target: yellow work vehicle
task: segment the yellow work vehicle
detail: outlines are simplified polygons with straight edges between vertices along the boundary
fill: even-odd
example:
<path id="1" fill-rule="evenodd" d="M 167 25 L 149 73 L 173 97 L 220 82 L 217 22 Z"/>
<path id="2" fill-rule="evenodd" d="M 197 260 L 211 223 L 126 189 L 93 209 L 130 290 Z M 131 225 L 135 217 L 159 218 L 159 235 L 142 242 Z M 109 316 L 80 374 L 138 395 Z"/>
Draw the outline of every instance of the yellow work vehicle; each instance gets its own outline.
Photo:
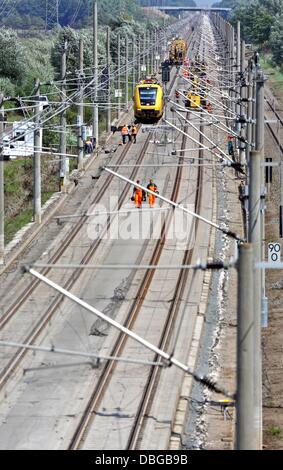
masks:
<path id="1" fill-rule="evenodd" d="M 170 46 L 169 55 L 169 61 L 171 65 L 182 65 L 185 61 L 188 48 L 188 46 L 187 42 L 183 39 L 178 38 L 173 40 Z"/>
<path id="2" fill-rule="evenodd" d="M 200 110 L 201 102 L 201 96 L 193 92 L 188 92 L 187 95 L 187 99 L 185 103 L 185 106 L 189 109 L 196 110 Z"/>
<path id="3" fill-rule="evenodd" d="M 158 122 L 163 115 L 164 107 L 164 94 L 162 85 L 154 78 L 148 78 L 143 80 L 137 85 L 135 89 L 134 100 L 134 112 L 136 120 L 141 123 L 154 123 Z"/>

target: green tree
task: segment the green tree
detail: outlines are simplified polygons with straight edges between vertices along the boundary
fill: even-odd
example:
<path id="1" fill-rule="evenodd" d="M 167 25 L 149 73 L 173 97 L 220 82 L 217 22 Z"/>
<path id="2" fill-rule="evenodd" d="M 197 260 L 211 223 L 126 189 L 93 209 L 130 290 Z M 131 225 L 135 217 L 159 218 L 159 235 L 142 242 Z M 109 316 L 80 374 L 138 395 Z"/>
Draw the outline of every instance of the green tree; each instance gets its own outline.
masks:
<path id="1" fill-rule="evenodd" d="M 9 30 L 5 30 L 1 29 L 0 32 L 0 78 L 8 78 L 17 83 L 21 83 L 25 75 L 26 69 L 26 59 L 25 52 L 21 44 L 19 44 L 17 36 L 13 31 Z"/>
<path id="2" fill-rule="evenodd" d="M 92 38 L 91 31 L 83 30 L 79 32 L 69 27 L 64 28 L 61 28 L 57 31 L 53 47 L 51 53 L 51 61 L 57 75 L 60 75 L 62 47 L 66 39 L 67 41 L 67 67 L 68 73 L 74 75 L 79 68 L 79 42 L 81 37 L 84 42 L 84 67 L 91 72 L 90 68 L 93 66 L 92 45 Z M 102 53 L 103 45 L 103 41 L 101 37 L 101 31 L 99 37 L 99 52 Z"/>
<path id="3" fill-rule="evenodd" d="M 6 97 L 9 96 L 14 96 L 15 94 L 15 87 L 9 78 L 6 78 L 0 77 L 0 87 L 1 93 L 3 93 Z"/>
<path id="4" fill-rule="evenodd" d="M 283 26 L 283 14 L 281 14 L 276 16 L 274 23 L 271 29 L 271 31 L 269 45 L 272 55 L 273 61 L 283 69 L 283 38 L 282 34 Z"/>

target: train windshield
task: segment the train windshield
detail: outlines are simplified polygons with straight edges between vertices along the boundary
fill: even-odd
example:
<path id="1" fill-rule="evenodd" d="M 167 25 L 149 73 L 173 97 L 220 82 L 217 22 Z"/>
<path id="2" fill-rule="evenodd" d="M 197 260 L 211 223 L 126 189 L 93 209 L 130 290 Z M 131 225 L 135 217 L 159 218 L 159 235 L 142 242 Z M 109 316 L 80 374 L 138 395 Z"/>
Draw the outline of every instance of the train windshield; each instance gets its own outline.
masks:
<path id="1" fill-rule="evenodd" d="M 151 87 L 151 88 L 139 88 L 141 106 L 154 106 L 156 103 L 157 92 L 157 88 L 156 88 Z"/>

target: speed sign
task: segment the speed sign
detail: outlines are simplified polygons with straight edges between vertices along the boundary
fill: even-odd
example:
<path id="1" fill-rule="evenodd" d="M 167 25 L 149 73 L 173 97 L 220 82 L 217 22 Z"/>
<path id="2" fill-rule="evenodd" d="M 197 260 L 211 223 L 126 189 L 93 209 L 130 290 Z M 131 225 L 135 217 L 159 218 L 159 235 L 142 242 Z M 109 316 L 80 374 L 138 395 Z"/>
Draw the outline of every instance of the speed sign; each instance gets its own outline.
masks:
<path id="1" fill-rule="evenodd" d="M 268 259 L 269 263 L 280 263 L 281 261 L 281 244 L 276 242 L 272 243 L 269 243 L 268 246 Z"/>

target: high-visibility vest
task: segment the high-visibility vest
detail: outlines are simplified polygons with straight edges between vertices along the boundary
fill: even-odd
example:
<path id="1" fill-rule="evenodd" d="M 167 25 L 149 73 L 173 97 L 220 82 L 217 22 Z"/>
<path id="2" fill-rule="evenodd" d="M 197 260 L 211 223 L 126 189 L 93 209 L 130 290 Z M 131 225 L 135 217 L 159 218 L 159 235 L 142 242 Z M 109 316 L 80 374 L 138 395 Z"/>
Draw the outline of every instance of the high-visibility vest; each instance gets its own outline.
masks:
<path id="1" fill-rule="evenodd" d="M 122 135 L 128 135 L 129 133 L 128 127 L 123 127 L 122 130 Z"/>
<path id="2" fill-rule="evenodd" d="M 143 197 L 143 190 L 140 188 L 135 188 L 134 192 L 135 196 L 137 196 L 141 198 Z"/>
<path id="3" fill-rule="evenodd" d="M 134 126 L 132 129 L 132 135 L 136 135 L 137 133 L 137 127 Z"/>
<path id="4" fill-rule="evenodd" d="M 157 190 L 157 186 L 154 184 L 149 184 L 147 189 L 148 189 L 153 192 L 156 192 Z"/>

